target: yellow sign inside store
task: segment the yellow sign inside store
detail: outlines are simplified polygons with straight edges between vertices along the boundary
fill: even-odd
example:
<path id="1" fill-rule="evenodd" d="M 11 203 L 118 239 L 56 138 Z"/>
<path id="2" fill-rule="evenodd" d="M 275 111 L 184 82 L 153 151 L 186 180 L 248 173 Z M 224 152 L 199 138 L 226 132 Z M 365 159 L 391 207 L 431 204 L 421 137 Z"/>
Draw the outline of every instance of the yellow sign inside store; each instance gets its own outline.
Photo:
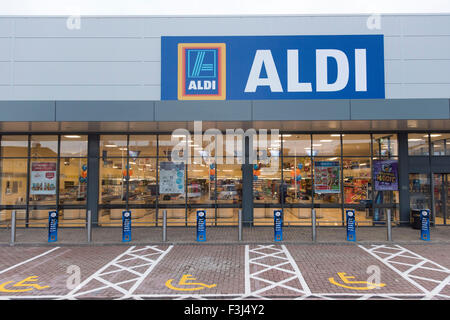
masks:
<path id="1" fill-rule="evenodd" d="M 211 284 L 209 285 L 204 283 L 198 282 L 190 282 L 196 280 L 196 278 L 193 278 L 191 274 L 186 274 L 182 276 L 180 280 L 176 286 L 171 283 L 175 280 L 174 279 L 170 279 L 165 283 L 166 287 L 167 287 L 173 290 L 180 291 L 195 291 L 202 290 L 206 288 L 211 288 L 216 287 L 216 284 Z"/>
<path id="2" fill-rule="evenodd" d="M 0 292 L 15 293 L 26 292 L 34 290 L 32 289 L 42 290 L 50 287 L 48 286 L 40 286 L 39 284 L 35 283 L 29 283 L 31 282 L 35 282 L 39 279 L 38 278 L 37 276 L 31 276 L 22 280 L 11 286 L 13 288 L 22 288 L 20 289 L 7 289 L 6 286 L 8 286 L 15 281 L 8 281 L 1 284 L 0 285 Z"/>
<path id="3" fill-rule="evenodd" d="M 349 280 L 356 278 L 353 276 L 347 276 L 345 272 L 339 272 L 341 273 L 337 273 L 340 279 L 340 282 L 336 281 L 333 277 L 328 278 L 329 282 L 333 284 L 334 285 L 345 288 L 355 290 L 370 290 L 378 288 L 384 287 L 387 285 L 384 283 L 373 283 L 365 281 L 357 281 Z"/>

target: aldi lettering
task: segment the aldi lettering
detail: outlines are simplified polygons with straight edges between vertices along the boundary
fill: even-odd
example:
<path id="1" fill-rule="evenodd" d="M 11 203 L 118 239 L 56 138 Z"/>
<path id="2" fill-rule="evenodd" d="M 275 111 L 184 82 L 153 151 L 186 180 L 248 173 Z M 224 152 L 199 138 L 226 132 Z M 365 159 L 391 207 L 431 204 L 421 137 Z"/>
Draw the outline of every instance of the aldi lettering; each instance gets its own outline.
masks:
<path id="1" fill-rule="evenodd" d="M 162 57 L 161 100 L 218 100 L 299 99 L 385 99 L 384 82 L 384 48 L 382 35 L 331 35 L 311 36 L 242 36 L 208 37 L 162 37 Z"/>
<path id="2" fill-rule="evenodd" d="M 348 59 L 345 53 L 339 50 L 318 49 L 316 53 L 316 90 L 325 92 L 338 91 L 343 89 L 347 86 L 349 79 L 349 66 Z M 250 72 L 244 92 L 256 92 L 257 86 L 269 86 L 271 92 L 283 92 L 283 88 L 270 50 L 257 50 Z M 313 91 L 311 82 L 299 82 L 299 69 L 298 50 L 287 50 L 287 92 L 311 92 Z M 366 60 L 366 49 L 355 49 L 355 63 L 354 67 L 355 79 L 355 91 L 367 91 Z M 337 66 L 337 77 L 331 84 L 328 75 L 328 58 L 334 59 Z M 267 77 L 263 78 L 259 77 L 264 66 L 267 72 Z"/>

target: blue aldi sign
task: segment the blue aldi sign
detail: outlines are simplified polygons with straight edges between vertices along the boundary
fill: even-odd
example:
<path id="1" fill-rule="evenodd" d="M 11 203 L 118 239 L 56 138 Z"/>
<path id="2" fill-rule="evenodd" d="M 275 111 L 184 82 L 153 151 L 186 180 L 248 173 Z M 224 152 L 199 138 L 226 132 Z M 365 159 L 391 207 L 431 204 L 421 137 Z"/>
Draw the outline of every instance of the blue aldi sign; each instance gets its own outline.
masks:
<path id="1" fill-rule="evenodd" d="M 200 211 L 197 211 L 197 224 L 196 228 L 197 234 L 197 241 L 201 242 L 206 241 L 206 211 L 202 210 L 198 210 Z"/>
<path id="2" fill-rule="evenodd" d="M 282 227 L 283 222 L 282 211 L 280 210 L 275 210 L 274 213 L 274 241 L 278 242 L 283 240 L 283 232 Z"/>
<path id="3" fill-rule="evenodd" d="M 323 35 L 311 36 L 242 36 L 204 37 L 162 37 L 161 100 L 216 100 L 299 99 L 368 99 L 385 97 L 384 82 L 384 54 L 383 35 Z"/>
<path id="4" fill-rule="evenodd" d="M 127 242 L 131 241 L 131 211 L 123 211 L 122 214 L 122 242 Z"/>
<path id="5" fill-rule="evenodd" d="M 346 214 L 347 236 L 347 241 L 356 241 L 356 232 L 355 215 L 355 211 L 353 210 L 346 210 Z"/>
<path id="6" fill-rule="evenodd" d="M 421 229 L 421 240 L 428 241 L 430 241 L 430 211 L 428 210 L 422 210 L 420 211 Z"/>
<path id="7" fill-rule="evenodd" d="M 48 242 L 55 242 L 57 241 L 58 225 L 58 212 L 56 211 L 50 211 L 49 214 L 48 233 Z"/>

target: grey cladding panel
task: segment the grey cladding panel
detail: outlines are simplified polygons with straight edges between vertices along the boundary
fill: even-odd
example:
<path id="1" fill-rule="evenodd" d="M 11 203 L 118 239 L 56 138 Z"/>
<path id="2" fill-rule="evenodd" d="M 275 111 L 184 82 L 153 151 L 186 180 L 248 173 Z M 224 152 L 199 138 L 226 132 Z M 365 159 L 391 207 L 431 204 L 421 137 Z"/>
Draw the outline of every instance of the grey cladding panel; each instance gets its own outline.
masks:
<path id="1" fill-rule="evenodd" d="M 107 62 L 103 61 L 101 62 L 15 62 L 14 79 L 16 84 L 21 85 L 139 85 L 143 84 L 152 85 L 160 84 L 160 62 Z"/>
<path id="2" fill-rule="evenodd" d="M 16 61 L 160 61 L 160 38 L 16 38 L 14 48 L 15 51 L 14 56 Z M 4 40 L 0 39 L 0 49 Z M 0 60 L 3 54 L 0 50 Z"/>
<path id="3" fill-rule="evenodd" d="M 351 119 L 354 120 L 389 119 L 449 119 L 449 99 L 392 99 L 390 100 L 351 100 Z"/>
<path id="4" fill-rule="evenodd" d="M 0 121 L 54 121 L 55 106 L 55 102 L 51 101 L 0 101 Z"/>
<path id="5" fill-rule="evenodd" d="M 197 120 L 212 121 L 247 121 L 251 120 L 251 101 L 162 101 L 160 102 L 156 102 L 155 119 L 157 121 L 193 121 Z"/>
<path id="6" fill-rule="evenodd" d="M 154 102 L 150 101 L 84 101 L 62 101 L 60 102 L 56 102 L 56 121 L 154 121 Z"/>
<path id="7" fill-rule="evenodd" d="M 15 19 L 15 33 L 16 37 L 140 37 L 142 34 L 142 19 L 138 18 L 120 17 L 82 17 L 80 21 L 80 29 L 69 29 L 67 26 L 67 21 L 69 17 L 20 17 Z"/>
<path id="8" fill-rule="evenodd" d="M 269 101 L 253 101 L 253 120 L 257 121 L 262 120 L 349 120 L 350 118 L 349 100 L 300 100 L 296 101 L 292 100 L 284 101 Z"/>

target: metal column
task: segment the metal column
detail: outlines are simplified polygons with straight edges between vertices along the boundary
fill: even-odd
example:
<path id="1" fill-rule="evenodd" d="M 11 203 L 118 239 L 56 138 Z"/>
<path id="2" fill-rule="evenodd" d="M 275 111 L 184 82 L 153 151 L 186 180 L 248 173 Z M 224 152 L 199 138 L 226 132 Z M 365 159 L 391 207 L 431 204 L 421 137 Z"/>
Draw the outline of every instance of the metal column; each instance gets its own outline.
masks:
<path id="1" fill-rule="evenodd" d="M 316 242 L 316 211 L 313 207 L 311 211 L 312 227 L 312 241 L 315 242 Z"/>
<path id="2" fill-rule="evenodd" d="M 16 238 L 16 210 L 14 210 L 12 211 L 11 222 L 11 239 L 10 244 L 13 245 L 14 245 Z"/>

